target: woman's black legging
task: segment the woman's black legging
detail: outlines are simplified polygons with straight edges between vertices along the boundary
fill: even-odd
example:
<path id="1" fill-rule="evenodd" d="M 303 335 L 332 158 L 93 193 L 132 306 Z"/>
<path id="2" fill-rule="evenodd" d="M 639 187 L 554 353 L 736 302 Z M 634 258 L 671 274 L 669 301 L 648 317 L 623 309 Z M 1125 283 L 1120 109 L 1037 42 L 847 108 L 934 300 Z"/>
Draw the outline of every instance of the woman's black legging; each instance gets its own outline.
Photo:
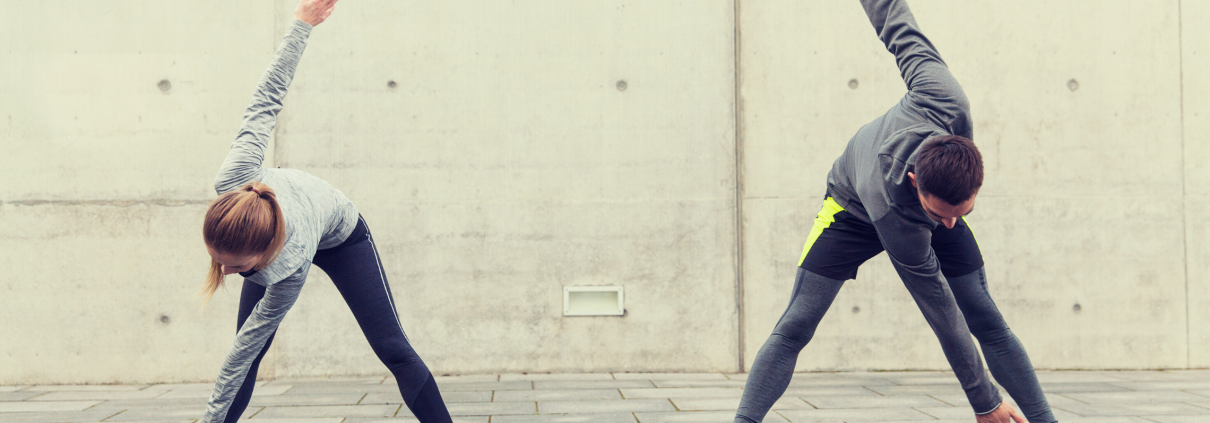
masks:
<path id="1" fill-rule="evenodd" d="M 373 239 L 364 220 L 360 217 L 357 226 L 351 235 L 339 246 L 318 251 L 312 262 L 326 272 L 349 306 L 373 350 L 395 377 L 405 403 L 421 423 L 448 423 L 452 422 L 432 374 L 411 346 L 398 319 L 389 288 Z M 247 377 L 236 396 L 224 422 L 235 423 L 245 411 L 252 394 L 259 364 L 273 340 L 271 336 L 249 370 Z M 238 326 L 242 327 L 255 306 L 265 294 L 266 287 L 244 281 L 239 307 Z"/>

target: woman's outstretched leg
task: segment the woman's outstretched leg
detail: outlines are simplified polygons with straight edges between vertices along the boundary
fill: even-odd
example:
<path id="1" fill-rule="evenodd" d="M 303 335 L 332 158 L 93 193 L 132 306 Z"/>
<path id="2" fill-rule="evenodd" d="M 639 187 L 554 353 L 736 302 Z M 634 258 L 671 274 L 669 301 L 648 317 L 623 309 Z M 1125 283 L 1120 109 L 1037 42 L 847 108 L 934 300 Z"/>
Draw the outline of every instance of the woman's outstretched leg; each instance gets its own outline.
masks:
<path id="1" fill-rule="evenodd" d="M 811 339 L 818 324 L 830 306 L 843 284 L 842 280 L 831 279 L 799 268 L 794 291 L 789 305 L 770 336 L 758 353 L 751 369 L 735 419 L 735 423 L 760 423 L 776 401 L 783 395 L 791 380 L 798 355 Z"/>
<path id="2" fill-rule="evenodd" d="M 1008 326 L 989 294 L 984 268 L 963 276 L 948 278 L 951 289 L 972 333 L 978 340 L 993 377 L 1014 399 L 1030 423 L 1051 423 L 1056 421 L 1038 381 L 1035 371 L 1023 346 Z"/>
<path id="3" fill-rule="evenodd" d="M 396 378 L 404 402 L 421 423 L 450 423 L 451 419 L 436 384 L 429 370 L 410 344 L 399 321 L 388 284 L 375 245 L 362 219 L 358 226 L 346 241 L 337 247 L 318 251 L 313 262 L 327 273 L 349 306 L 362 330 L 374 351 Z"/>

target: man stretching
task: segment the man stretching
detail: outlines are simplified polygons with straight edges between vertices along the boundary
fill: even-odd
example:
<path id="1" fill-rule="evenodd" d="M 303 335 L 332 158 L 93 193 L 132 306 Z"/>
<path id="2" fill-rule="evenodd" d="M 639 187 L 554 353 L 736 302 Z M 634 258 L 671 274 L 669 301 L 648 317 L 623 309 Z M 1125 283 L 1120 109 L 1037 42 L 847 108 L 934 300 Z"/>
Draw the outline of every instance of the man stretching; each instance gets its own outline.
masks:
<path id="1" fill-rule="evenodd" d="M 861 128 L 829 171 L 825 201 L 805 244 L 789 306 L 756 356 L 734 422 L 759 423 L 790 383 L 799 352 L 805 346 L 845 280 L 856 278 L 858 266 L 884 249 L 936 336 L 980 423 L 1025 423 L 1025 419 L 1010 404 L 1005 404 L 986 373 L 970 334 L 979 340 L 992 374 L 1023 410 L 1030 423 L 1056 422 L 1023 346 L 1008 327 L 988 293 L 981 252 L 963 216 L 971 212 L 984 175 L 981 156 L 972 141 L 972 125 L 967 97 L 929 40 L 921 33 L 906 3 L 900 0 L 861 0 L 863 6 L 880 39 L 894 55 L 909 92 L 886 113 Z"/>

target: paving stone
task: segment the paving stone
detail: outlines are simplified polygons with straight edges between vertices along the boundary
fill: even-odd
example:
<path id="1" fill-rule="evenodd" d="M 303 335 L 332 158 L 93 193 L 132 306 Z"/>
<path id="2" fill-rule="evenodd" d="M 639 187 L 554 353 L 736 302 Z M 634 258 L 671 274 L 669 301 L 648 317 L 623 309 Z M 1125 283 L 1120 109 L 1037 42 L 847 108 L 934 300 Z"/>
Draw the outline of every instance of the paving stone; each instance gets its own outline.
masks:
<path id="1" fill-rule="evenodd" d="M 1118 372 L 1080 371 L 1037 371 L 1036 374 L 1040 382 L 1044 385 L 1048 383 L 1104 383 L 1123 382 L 1128 380 L 1113 376 Z"/>
<path id="2" fill-rule="evenodd" d="M 32 399 L 34 401 L 69 401 L 92 400 L 109 400 L 132 399 L 153 399 L 164 395 L 169 391 L 161 390 L 153 390 L 149 388 L 148 390 L 134 391 L 61 391 L 49 392 Z"/>
<path id="3" fill-rule="evenodd" d="M 208 387 L 204 388 L 179 388 L 173 389 L 154 398 L 161 399 L 196 398 L 208 399 L 213 394 L 213 384 Z M 253 390 L 253 396 L 274 395 L 280 395 L 292 389 L 292 385 L 263 385 Z"/>
<path id="4" fill-rule="evenodd" d="M 258 419 L 250 420 L 248 421 L 259 423 L 341 423 L 346 420 L 343 418 L 291 418 L 279 419 L 274 418 L 270 419 Z M 245 420 L 241 420 L 243 423 Z M 137 423 L 136 421 L 131 423 Z"/>
<path id="5" fill-rule="evenodd" d="M 389 393 L 399 393 L 399 388 L 395 385 L 369 385 L 341 384 L 329 386 L 325 386 L 321 384 L 306 384 L 308 385 L 295 386 L 290 389 L 274 394 L 277 395 L 287 394 L 296 395 L 335 394 L 339 393 L 350 394 Z M 274 386 L 267 386 L 264 388 L 259 388 L 253 393 L 256 395 L 263 389 L 278 388 Z"/>
<path id="6" fill-rule="evenodd" d="M 17 402 L 0 402 L 0 413 L 41 412 L 80 411 L 96 405 L 101 401 L 19 401 Z"/>
<path id="7" fill-rule="evenodd" d="M 208 402 L 208 398 L 177 398 L 175 399 L 145 399 L 123 400 L 112 400 L 106 401 L 88 410 L 109 410 L 113 412 L 136 409 L 185 409 L 204 410 Z"/>
<path id="8" fill-rule="evenodd" d="M 577 414 L 650 411 L 677 411 L 668 399 L 629 399 L 626 400 L 565 401 L 552 401 L 538 402 L 538 410 L 540 414 Z"/>
<path id="9" fill-rule="evenodd" d="M 564 381 L 585 380 L 614 380 L 614 377 L 608 373 L 576 373 L 554 374 L 536 373 L 534 374 L 503 374 L 499 375 L 499 381 L 519 381 L 560 380 Z"/>
<path id="10" fill-rule="evenodd" d="M 1178 381 L 1156 382 L 1128 382 L 1114 383 L 1113 385 L 1136 391 L 1151 391 L 1176 390 L 1180 391 L 1191 390 L 1210 390 L 1210 380 L 1201 380 L 1199 381 Z"/>
<path id="11" fill-rule="evenodd" d="M 1058 394 L 1073 392 L 1121 392 L 1130 390 L 1123 387 L 1107 383 L 1086 383 L 1065 382 L 1061 383 L 1042 383 L 1043 390 L 1047 394 L 1057 393 Z"/>
<path id="12" fill-rule="evenodd" d="M 418 419 L 411 417 L 402 417 L 398 418 L 385 419 L 373 418 L 351 418 L 345 419 L 342 423 L 409 423 L 418 422 Z M 489 423 L 490 416 L 454 416 L 452 419 L 453 423 Z M 253 419 L 250 423 L 256 423 Z"/>
<path id="13" fill-rule="evenodd" d="M 306 418 L 329 417 L 393 417 L 401 407 L 394 405 L 353 405 L 351 406 L 294 406 L 266 407 L 260 412 L 253 416 L 253 420 L 272 418 Z"/>
<path id="14" fill-rule="evenodd" d="M 791 387 L 839 386 L 860 387 L 864 386 L 895 385 L 892 381 L 886 379 L 878 376 L 865 373 L 861 373 L 849 375 L 839 375 L 828 373 L 808 373 L 806 374 L 796 374 L 792 379 L 790 383 Z"/>
<path id="15" fill-rule="evenodd" d="M 729 411 L 700 411 L 678 412 L 644 412 L 634 413 L 637 418 L 639 423 L 729 423 L 733 422 L 735 415 L 735 410 Z M 775 413 L 768 413 L 763 421 L 766 423 L 784 423 L 790 421 Z"/>
<path id="16" fill-rule="evenodd" d="M 484 382 L 499 381 L 499 375 L 493 374 L 485 375 L 454 375 L 434 376 L 434 380 L 439 384 L 446 382 Z M 392 377 L 388 377 L 384 382 L 384 384 L 394 384 L 396 380 Z"/>
<path id="17" fill-rule="evenodd" d="M 816 387 L 812 388 L 798 387 L 793 387 L 787 390 L 787 394 L 792 391 L 796 392 L 798 396 L 827 395 L 851 395 L 855 396 L 868 395 L 879 395 L 888 396 L 911 395 L 948 394 L 964 395 L 964 391 L 957 385 L 950 386 L 924 385 L 903 386 L 899 385 L 875 385 L 867 387 Z"/>
<path id="18" fill-rule="evenodd" d="M 673 398 L 671 400 L 676 408 L 680 411 L 722 411 L 729 410 L 733 413 L 739 408 L 740 398 L 704 398 L 682 399 Z M 782 397 L 775 402 L 772 408 L 773 410 L 786 409 L 814 409 L 815 407 L 800 399 L 794 398 Z"/>
<path id="19" fill-rule="evenodd" d="M 354 393 L 352 394 L 344 393 L 339 394 L 308 394 L 286 395 L 264 396 L 255 396 L 250 400 L 250 405 L 255 406 L 272 406 L 335 405 L 357 405 L 367 394 Z"/>
<path id="20" fill-rule="evenodd" d="M 960 407 L 915 407 L 916 410 L 940 419 L 961 419 L 974 420 L 974 410 L 967 406 Z M 1079 418 L 1080 416 L 1058 409 L 1052 407 L 1052 412 L 1058 420 L 1065 423 L 1069 420 L 1075 418 Z M 1020 411 L 1020 408 L 1013 404 L 1014 408 Z"/>
<path id="21" fill-rule="evenodd" d="M 439 388 L 442 392 L 449 391 L 488 391 L 511 390 L 532 390 L 537 382 L 523 381 L 504 381 L 502 382 L 452 382 L 440 384 Z"/>
<path id="22" fill-rule="evenodd" d="M 1103 371 L 1101 373 L 1107 376 L 1122 380 L 1139 382 L 1154 381 L 1168 381 L 1189 380 L 1184 378 L 1178 373 L 1162 371 Z"/>
<path id="23" fill-rule="evenodd" d="M 1179 391 L 1129 391 L 1125 392 L 1093 393 L 1067 393 L 1062 396 L 1089 404 L 1129 404 L 1204 401 L 1208 399 L 1201 396 Z"/>
<path id="24" fill-rule="evenodd" d="M 1187 415 L 1183 416 L 1153 416 L 1150 415 L 1141 417 L 1148 420 L 1139 419 L 1140 422 L 1144 421 L 1162 423 L 1205 423 L 1210 420 L 1210 417 L 1206 416 Z"/>
<path id="25" fill-rule="evenodd" d="M 571 414 L 537 415 L 495 416 L 491 418 L 491 423 L 605 423 L 637 423 L 634 415 L 630 413 L 606 413 L 602 414 Z"/>
<path id="26" fill-rule="evenodd" d="M 533 385 L 535 389 L 543 390 L 566 389 L 590 389 L 645 388 L 654 388 L 655 386 L 651 381 L 645 380 L 601 380 L 597 381 L 534 381 Z"/>
<path id="27" fill-rule="evenodd" d="M 888 421 L 921 420 L 936 420 L 931 416 L 916 410 L 908 408 L 873 408 L 871 409 L 829 409 L 807 410 L 778 410 L 777 413 L 793 422 L 836 421 Z"/>
<path id="28" fill-rule="evenodd" d="M 946 394 L 944 395 L 928 395 L 931 397 L 953 406 L 967 408 L 971 407 L 965 394 Z M 1083 403 L 1064 396 L 1059 394 L 1046 394 L 1048 403 L 1052 408 L 1069 404 L 1082 405 Z M 1015 406 L 1017 405 L 1009 395 L 1002 393 L 1002 399 Z"/>
<path id="29" fill-rule="evenodd" d="M 18 391 L 14 392 L 0 392 L 0 402 L 9 401 L 20 401 L 47 394 L 47 392 L 25 391 Z"/>
<path id="30" fill-rule="evenodd" d="M 617 400 L 624 399 L 617 389 L 578 389 L 576 390 L 542 390 L 520 391 L 497 391 L 491 399 L 494 402 L 506 402 L 527 401 L 531 402 L 540 401 L 561 401 L 584 400 L 604 400 L 608 399 Z"/>
<path id="31" fill-rule="evenodd" d="M 204 414 L 204 408 L 192 407 L 186 408 L 151 408 L 131 409 L 123 411 L 105 420 L 107 422 L 131 422 L 164 420 L 191 420 L 200 419 Z M 248 419 L 262 410 L 262 407 L 248 407 L 241 417 L 241 420 Z"/>
<path id="32" fill-rule="evenodd" d="M 1133 416 L 1120 416 L 1118 417 L 1101 417 L 1089 418 L 1079 417 L 1059 419 L 1063 423 L 1153 423 L 1157 420 L 1152 420 L 1141 417 Z"/>
<path id="33" fill-rule="evenodd" d="M 302 378 L 287 378 L 268 381 L 265 386 L 278 385 L 305 385 L 309 384 L 332 385 L 375 385 L 382 384 L 389 376 L 370 376 L 368 377 L 324 377 Z"/>
<path id="34" fill-rule="evenodd" d="M 69 422 L 73 423 L 78 422 L 100 422 L 118 413 L 117 411 L 107 411 L 88 410 L 84 411 L 43 413 L 0 413 L 0 423 L 52 423 Z"/>
<path id="35" fill-rule="evenodd" d="M 455 403 L 447 404 L 447 408 L 451 415 L 460 416 L 477 416 L 518 415 L 537 414 L 536 402 L 493 402 L 491 403 Z M 412 415 L 405 406 L 400 412 L 400 416 L 407 415 Z"/>
<path id="36" fill-rule="evenodd" d="M 1189 390 L 1188 393 L 1208 398 L 1210 398 L 1210 390 Z"/>
<path id="37" fill-rule="evenodd" d="M 68 391 L 91 391 L 95 392 L 102 391 L 138 391 L 149 387 L 152 385 L 39 385 L 27 388 L 24 390 L 33 391 L 49 392 Z"/>
<path id="38" fill-rule="evenodd" d="M 614 379 L 621 380 L 663 380 L 667 381 L 678 380 L 729 380 L 729 378 L 721 373 L 613 373 Z"/>
<path id="39" fill-rule="evenodd" d="M 651 382 L 657 387 L 662 388 L 703 387 L 726 387 L 743 388 L 747 382 L 742 380 L 655 380 Z"/>
<path id="40" fill-rule="evenodd" d="M 933 407 L 950 405 L 928 396 L 905 396 L 834 396 L 804 397 L 803 400 L 819 409 L 890 408 Z"/>
<path id="41" fill-rule="evenodd" d="M 1155 415 L 1191 415 L 1210 416 L 1210 409 L 1202 408 L 1187 404 L 1173 403 L 1163 403 L 1161 404 L 1099 404 L 1095 405 L 1073 404 L 1052 407 L 1084 417 L 1103 416 L 1132 416 Z M 1210 417 L 1206 418 L 1210 421 Z"/>
<path id="42" fill-rule="evenodd" d="M 493 391 L 441 391 L 442 400 L 447 403 L 476 402 L 492 402 Z M 397 391 L 387 393 L 368 393 L 358 404 L 362 405 L 373 404 L 404 404 L 401 394 Z M 499 391 L 502 392 L 527 392 L 525 391 Z"/>
<path id="43" fill-rule="evenodd" d="M 742 396 L 743 390 L 738 388 L 644 388 L 642 389 L 621 389 L 622 396 L 627 399 L 664 398 L 738 398 Z"/>

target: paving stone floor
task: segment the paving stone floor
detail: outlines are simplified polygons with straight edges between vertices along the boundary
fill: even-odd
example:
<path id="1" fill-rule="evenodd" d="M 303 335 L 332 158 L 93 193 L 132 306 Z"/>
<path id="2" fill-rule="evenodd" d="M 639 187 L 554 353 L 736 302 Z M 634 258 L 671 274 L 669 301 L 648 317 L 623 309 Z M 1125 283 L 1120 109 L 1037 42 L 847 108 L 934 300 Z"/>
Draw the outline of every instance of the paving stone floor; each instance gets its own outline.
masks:
<path id="1" fill-rule="evenodd" d="M 731 423 L 747 375 L 715 373 L 594 373 L 590 374 L 510 374 L 437 377 L 442 392 L 456 423 L 584 422 L 605 423 L 702 422 Z M 854 373 L 798 373 L 784 397 L 777 402 L 765 422 L 974 422 L 973 415 L 955 378 L 948 372 L 862 372 Z M 1210 423 L 1210 370 L 1185 371 L 1045 371 L 1038 374 L 1058 419 L 1064 422 L 1135 423 Z M 155 384 L 151 385 L 78 385 L 0 386 L 0 423 L 103 422 L 195 422 L 201 415 L 212 384 Z M 403 423 L 416 421 L 402 402 L 393 379 L 381 377 L 342 379 L 280 380 L 261 382 L 242 421 L 269 423 Z"/>

